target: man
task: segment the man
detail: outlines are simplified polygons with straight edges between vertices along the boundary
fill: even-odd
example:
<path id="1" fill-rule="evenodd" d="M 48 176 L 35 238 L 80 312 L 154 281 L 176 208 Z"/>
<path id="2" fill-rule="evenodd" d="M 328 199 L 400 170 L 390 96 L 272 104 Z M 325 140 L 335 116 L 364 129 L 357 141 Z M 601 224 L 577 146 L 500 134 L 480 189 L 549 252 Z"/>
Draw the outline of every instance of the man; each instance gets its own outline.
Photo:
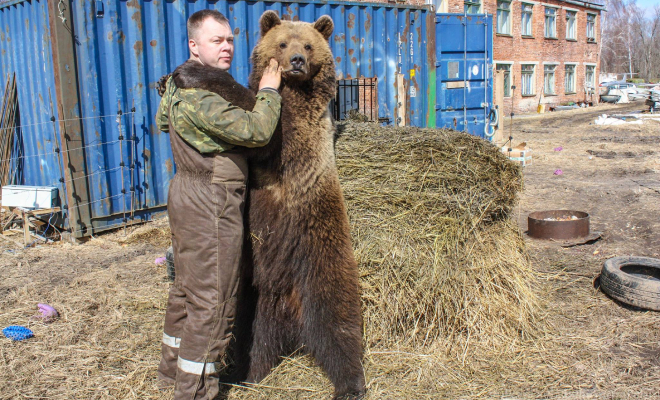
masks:
<path id="1" fill-rule="evenodd" d="M 268 144 L 278 122 L 281 99 L 277 90 L 280 86 L 281 68 L 272 59 L 262 78 L 253 112 L 247 112 L 232 105 L 218 95 L 201 89 L 179 89 L 169 78 L 156 118 L 160 130 L 169 132 L 177 171 L 170 185 L 168 197 L 168 210 L 173 243 L 176 277 L 169 294 L 164 329 L 161 360 L 158 371 L 161 387 L 175 386 L 175 399 L 213 399 L 219 391 L 218 375 L 226 364 L 226 353 L 234 317 L 243 239 L 243 211 L 246 192 L 247 162 L 240 147 L 258 147 Z M 187 23 L 190 60 L 226 71 L 230 68 L 234 52 L 232 31 L 228 21 L 221 13 L 211 10 L 203 10 L 192 14 Z"/>

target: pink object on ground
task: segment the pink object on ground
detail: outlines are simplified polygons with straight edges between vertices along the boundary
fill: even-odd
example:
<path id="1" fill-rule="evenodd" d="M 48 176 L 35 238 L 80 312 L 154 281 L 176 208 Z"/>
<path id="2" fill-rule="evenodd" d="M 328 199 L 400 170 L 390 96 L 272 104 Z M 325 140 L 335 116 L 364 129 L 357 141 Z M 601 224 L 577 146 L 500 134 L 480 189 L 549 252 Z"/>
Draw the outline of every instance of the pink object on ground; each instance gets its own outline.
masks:
<path id="1" fill-rule="evenodd" d="M 554 171 L 554 175 L 562 175 L 563 173 L 564 172 L 560 169 L 558 169 Z"/>
<path id="2" fill-rule="evenodd" d="M 555 149 L 553 150 L 558 152 L 563 150 L 563 147 L 561 146 L 554 148 Z"/>
<path id="3" fill-rule="evenodd" d="M 36 316 L 40 318 L 45 322 L 51 322 L 59 317 L 59 315 L 57 311 L 51 306 L 47 304 L 38 303 L 38 307 L 39 311 L 41 314 L 41 316 Z"/>
<path id="4" fill-rule="evenodd" d="M 166 257 L 160 257 L 155 259 L 155 264 L 158 265 L 162 264 L 166 261 Z"/>

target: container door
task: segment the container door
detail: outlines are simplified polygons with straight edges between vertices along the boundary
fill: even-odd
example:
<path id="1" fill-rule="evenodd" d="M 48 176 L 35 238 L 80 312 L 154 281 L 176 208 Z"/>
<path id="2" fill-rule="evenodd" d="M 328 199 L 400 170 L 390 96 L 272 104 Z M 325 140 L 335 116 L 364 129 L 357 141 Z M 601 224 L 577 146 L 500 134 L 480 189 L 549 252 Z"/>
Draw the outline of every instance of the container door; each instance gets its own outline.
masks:
<path id="1" fill-rule="evenodd" d="M 436 126 L 456 129 L 478 136 L 488 138 L 492 135 L 488 117 L 492 103 L 492 16 L 480 15 L 446 14 L 436 14 L 436 78 L 437 82 L 436 105 Z"/>

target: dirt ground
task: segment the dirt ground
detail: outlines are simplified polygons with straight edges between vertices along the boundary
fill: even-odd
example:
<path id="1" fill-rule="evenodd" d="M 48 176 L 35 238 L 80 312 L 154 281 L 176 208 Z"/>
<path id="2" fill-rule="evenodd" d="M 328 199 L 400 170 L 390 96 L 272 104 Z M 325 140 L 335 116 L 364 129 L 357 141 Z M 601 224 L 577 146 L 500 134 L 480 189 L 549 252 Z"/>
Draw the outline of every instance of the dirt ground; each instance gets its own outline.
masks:
<path id="1" fill-rule="evenodd" d="M 660 399 L 660 313 L 638 310 L 615 302 L 593 287 L 605 259 L 623 255 L 660 257 L 660 122 L 650 121 L 642 125 L 598 126 L 593 122 L 601 113 L 620 113 L 645 108 L 641 103 L 623 106 L 600 106 L 588 109 L 515 117 L 512 125 L 505 121 L 515 144 L 525 141 L 533 151 L 533 164 L 524 168 L 525 185 L 518 211 L 519 225 L 524 232 L 528 212 L 557 209 L 583 210 L 591 215 L 591 229 L 603 235 L 594 243 L 565 248 L 556 243 L 526 239 L 529 255 L 539 280 L 535 285 L 546 305 L 542 322 L 548 326 L 545 335 L 534 340 L 531 361 L 474 360 L 469 370 L 465 363 L 429 354 L 410 354 L 410 368 L 392 367 L 387 359 L 394 354 L 407 354 L 408 349 L 370 350 L 366 357 L 367 378 L 372 399 L 461 398 L 538 399 Z M 23 249 L 7 239 L 0 242 L 0 328 L 10 325 L 27 325 L 35 332 L 35 339 L 15 343 L 0 337 L 0 399 L 121 399 L 168 398 L 169 393 L 158 393 L 155 380 L 168 284 L 164 266 L 155 264 L 154 259 L 163 256 L 167 245 L 163 220 L 130 230 L 127 236 L 121 231 L 101 235 L 80 246 L 62 242 Z M 301 364 L 317 382 L 313 385 L 277 388 L 293 398 L 328 398 L 331 389 L 326 379 L 304 359 L 290 362 Z M 29 317 L 37 314 L 36 302 L 49 303 L 60 311 L 61 319 L 49 325 Z M 423 390 L 424 395 L 403 391 L 403 387 Z M 269 399 L 254 388 L 254 398 Z"/>
<path id="2" fill-rule="evenodd" d="M 641 125 L 599 126 L 593 123 L 600 114 L 622 114 L 648 108 L 639 102 L 627 105 L 604 105 L 588 109 L 551 113 L 508 120 L 506 132 L 513 136 L 513 143 L 526 142 L 533 152 L 533 164 L 524 168 L 524 189 L 519 207 L 519 226 L 527 230 L 527 215 L 534 211 L 568 209 L 589 212 L 592 231 L 602 233 L 601 239 L 593 243 L 566 248 L 554 243 L 527 238 L 528 250 L 536 270 L 541 273 L 550 310 L 548 317 L 567 347 L 576 349 L 574 365 L 565 365 L 562 382 L 567 398 L 639 399 L 660 398 L 660 313 L 638 310 L 618 303 L 594 288 L 594 279 L 598 276 L 604 261 L 611 257 L 628 255 L 660 258 L 660 122 L 648 121 Z M 555 170 L 561 170 L 563 174 L 555 175 Z"/>

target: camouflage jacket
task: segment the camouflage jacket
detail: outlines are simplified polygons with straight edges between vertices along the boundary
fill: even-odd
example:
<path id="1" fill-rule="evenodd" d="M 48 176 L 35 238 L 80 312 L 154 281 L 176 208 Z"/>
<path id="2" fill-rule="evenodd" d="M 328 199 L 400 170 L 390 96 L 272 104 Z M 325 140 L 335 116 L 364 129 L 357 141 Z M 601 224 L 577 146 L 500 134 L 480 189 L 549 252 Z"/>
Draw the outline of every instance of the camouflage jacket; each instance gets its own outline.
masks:
<path id="1" fill-rule="evenodd" d="M 246 111 L 228 102 L 217 94 L 201 89 L 178 89 L 171 78 L 167 82 L 165 92 L 162 97 L 156 117 L 156 122 L 160 130 L 164 132 L 169 132 L 169 118 L 177 134 L 201 153 L 224 152 L 237 146 L 258 147 L 266 145 L 270 140 L 279 120 L 281 105 L 281 98 L 277 91 L 270 89 L 263 89 L 256 94 L 257 101 L 252 112 Z"/>

